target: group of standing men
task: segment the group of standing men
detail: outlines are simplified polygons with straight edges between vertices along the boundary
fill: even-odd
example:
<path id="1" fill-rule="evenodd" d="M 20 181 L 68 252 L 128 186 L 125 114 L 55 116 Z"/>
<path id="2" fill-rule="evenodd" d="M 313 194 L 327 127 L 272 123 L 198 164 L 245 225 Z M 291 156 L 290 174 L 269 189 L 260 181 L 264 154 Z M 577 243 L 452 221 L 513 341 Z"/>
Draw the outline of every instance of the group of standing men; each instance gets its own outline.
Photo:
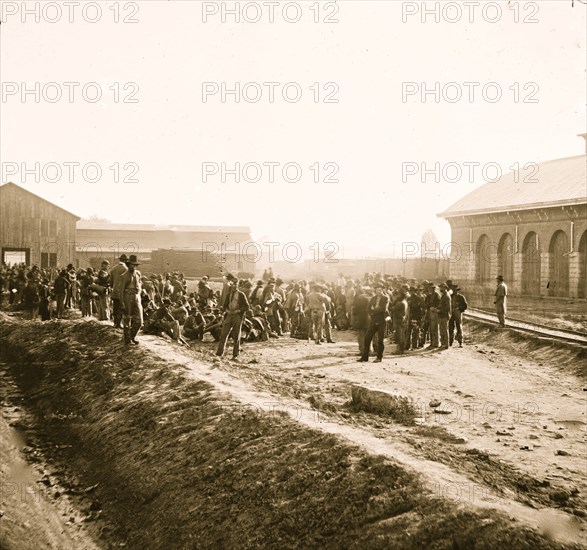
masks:
<path id="1" fill-rule="evenodd" d="M 355 297 L 353 313 L 358 319 L 360 357 L 358 362 L 367 362 L 372 342 L 375 341 L 376 362 L 382 362 L 384 347 L 384 339 L 387 332 L 392 333 L 397 348 L 395 353 L 402 354 L 407 350 L 422 348 L 429 341 L 428 349 L 448 349 L 456 340 L 462 348 L 463 337 L 462 332 L 462 316 L 468 306 L 467 302 L 458 285 L 449 280 L 439 285 L 424 280 L 419 286 L 405 284 L 391 288 L 383 282 L 374 283 L 374 295 L 370 297 L 370 288 Z"/>

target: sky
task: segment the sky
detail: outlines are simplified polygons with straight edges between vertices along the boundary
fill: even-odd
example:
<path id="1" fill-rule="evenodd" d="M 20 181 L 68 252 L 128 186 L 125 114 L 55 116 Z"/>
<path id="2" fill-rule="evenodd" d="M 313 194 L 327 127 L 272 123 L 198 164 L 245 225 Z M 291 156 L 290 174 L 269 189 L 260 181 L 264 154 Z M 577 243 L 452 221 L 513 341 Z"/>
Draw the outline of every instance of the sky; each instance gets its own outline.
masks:
<path id="1" fill-rule="evenodd" d="M 12 181 L 82 217 L 96 215 L 112 222 L 236 226 L 250 226 L 255 241 L 298 242 L 307 256 L 313 243 L 336 243 L 340 258 L 399 252 L 402 242 L 419 242 L 423 232 L 430 227 L 442 243 L 450 241 L 450 226 L 436 215 L 490 178 L 509 171 L 517 162 L 523 178 L 526 165 L 585 153 L 585 143 L 576 135 L 586 132 L 586 9 L 580 0 L 557 0 L 530 2 L 478 2 L 472 14 L 463 2 L 450 2 L 447 9 L 437 2 L 368 1 L 292 2 L 284 14 L 284 1 L 274 7 L 273 20 L 266 2 L 141 1 L 137 2 L 82 2 L 69 8 L 62 2 L 1 2 L 0 71 L 2 94 L 0 121 L 0 159 L 3 181 Z M 242 92 L 222 97 L 221 90 L 234 89 L 239 82 Z M 229 10 L 239 7 L 239 23 Z M 240 163 L 239 182 L 233 172 Z"/>

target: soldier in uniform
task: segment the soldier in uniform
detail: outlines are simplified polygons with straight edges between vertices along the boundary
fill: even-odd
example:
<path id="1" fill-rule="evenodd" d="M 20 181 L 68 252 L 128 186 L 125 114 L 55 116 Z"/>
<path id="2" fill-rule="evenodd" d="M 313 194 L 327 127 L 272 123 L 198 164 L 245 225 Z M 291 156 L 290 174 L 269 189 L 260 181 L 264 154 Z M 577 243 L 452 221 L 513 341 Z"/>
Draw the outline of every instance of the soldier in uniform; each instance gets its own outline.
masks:
<path id="1" fill-rule="evenodd" d="M 131 343 L 135 344 L 139 343 L 136 337 L 143 323 L 143 312 L 141 302 L 141 293 L 142 287 L 141 278 L 141 274 L 136 268 L 139 264 L 136 255 L 131 255 L 126 264 L 128 271 L 121 276 L 120 285 L 120 294 L 123 298 L 124 316 L 123 324 L 125 345 Z"/>

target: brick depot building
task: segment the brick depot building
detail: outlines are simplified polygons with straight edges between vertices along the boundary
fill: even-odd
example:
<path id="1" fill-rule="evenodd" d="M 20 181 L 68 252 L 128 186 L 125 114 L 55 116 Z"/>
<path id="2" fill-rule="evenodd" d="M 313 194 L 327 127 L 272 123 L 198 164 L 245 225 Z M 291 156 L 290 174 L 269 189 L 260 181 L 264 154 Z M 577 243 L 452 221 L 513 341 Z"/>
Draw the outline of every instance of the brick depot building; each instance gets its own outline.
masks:
<path id="1" fill-rule="evenodd" d="M 497 181 L 486 183 L 461 199 L 439 215 L 450 222 L 452 235 L 450 277 L 471 293 L 489 293 L 495 286 L 495 276 L 503 274 L 511 294 L 515 295 L 587 298 L 587 154 L 540 163 L 534 177 L 537 182 L 524 182 L 524 174 L 508 173 Z"/>
<path id="2" fill-rule="evenodd" d="M 10 182 L 0 186 L 0 236 L 1 262 L 8 264 L 24 263 L 28 265 L 36 265 L 43 268 L 62 267 L 74 262 L 75 254 L 76 222 L 81 218 L 11 182 Z"/>

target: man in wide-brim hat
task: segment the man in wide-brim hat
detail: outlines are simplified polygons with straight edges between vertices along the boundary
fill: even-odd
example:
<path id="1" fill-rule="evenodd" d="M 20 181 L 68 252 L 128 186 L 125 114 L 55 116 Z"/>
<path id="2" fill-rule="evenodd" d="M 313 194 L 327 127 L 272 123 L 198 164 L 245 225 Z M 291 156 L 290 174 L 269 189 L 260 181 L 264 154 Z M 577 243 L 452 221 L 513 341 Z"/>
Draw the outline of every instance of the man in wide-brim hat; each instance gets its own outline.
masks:
<path id="1" fill-rule="evenodd" d="M 123 324 L 125 345 L 131 343 L 135 344 L 139 343 L 136 337 L 143 323 L 143 311 L 141 301 L 142 279 L 141 273 L 135 268 L 140 264 L 137 259 L 136 255 L 131 255 L 128 259 L 126 263 L 128 271 L 122 275 L 120 283 L 120 294 L 123 301 L 124 313 Z"/>
<path id="2" fill-rule="evenodd" d="M 455 340 L 459 343 L 459 347 L 462 347 L 463 339 L 462 329 L 463 315 L 466 310 L 467 310 L 468 306 L 465 296 L 461 292 L 461 290 L 457 283 L 452 286 L 453 293 L 451 299 L 451 306 L 452 310 L 451 314 L 451 318 L 449 322 L 449 346 L 451 346 Z"/>

